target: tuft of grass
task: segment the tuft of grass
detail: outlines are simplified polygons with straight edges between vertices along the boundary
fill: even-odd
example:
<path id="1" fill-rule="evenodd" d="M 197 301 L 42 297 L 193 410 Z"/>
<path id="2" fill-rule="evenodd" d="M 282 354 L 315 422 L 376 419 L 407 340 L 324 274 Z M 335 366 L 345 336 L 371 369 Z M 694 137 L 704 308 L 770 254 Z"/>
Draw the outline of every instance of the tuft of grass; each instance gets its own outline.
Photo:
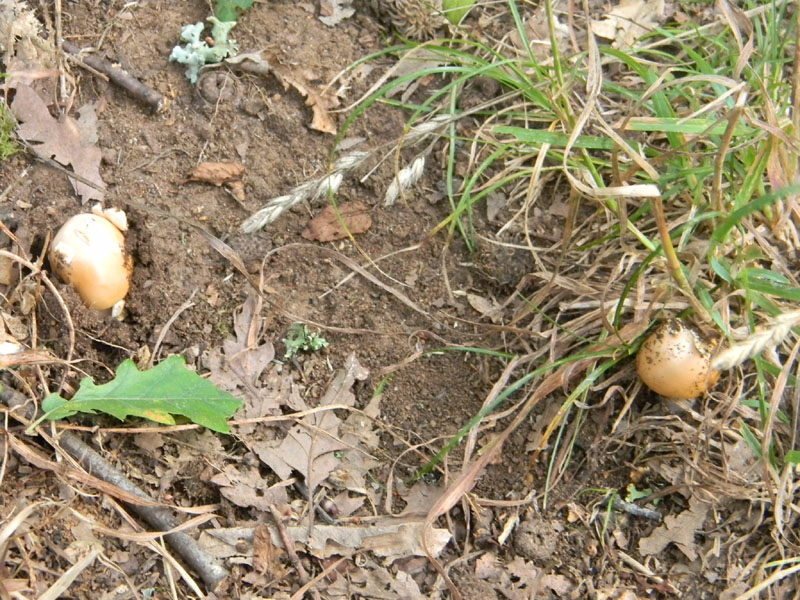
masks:
<path id="1" fill-rule="evenodd" d="M 522 399 L 507 412 L 516 415 L 507 427 L 518 427 L 548 393 L 560 407 L 539 436 L 532 463 L 547 456 L 547 480 L 538 484 L 545 497 L 578 457 L 576 443 L 590 411 L 613 404 L 603 444 L 624 447 L 649 425 L 647 413 L 634 400 L 646 395 L 627 366 L 650 322 L 665 313 L 682 316 L 727 339 L 729 348 L 713 365 L 727 371 L 720 386 L 682 421 L 665 419 L 659 425 L 671 448 L 679 438 L 685 446 L 677 453 L 699 478 L 682 485 L 698 484 L 719 496 L 775 505 L 771 539 L 777 545 L 763 556 L 784 556 L 785 525 L 799 515 L 788 490 L 796 489 L 800 413 L 794 376 L 797 367 L 800 288 L 797 275 L 800 155 L 800 91 L 795 52 L 798 35 L 797 13 L 788 2 L 744 0 L 712 22 L 663 22 L 631 48 L 616 48 L 592 37 L 568 38 L 560 21 L 569 18 L 585 25 L 600 14 L 556 15 L 552 0 L 544 0 L 538 14 L 527 4 L 511 1 L 480 7 L 497 27 L 482 37 L 459 37 L 398 46 L 387 50 L 408 63 L 413 56 L 419 66 L 394 79 L 387 77 L 359 102 L 339 132 L 338 142 L 364 113 L 380 102 L 407 112 L 406 135 L 436 121 L 423 149 L 399 139 L 393 151 L 397 178 L 420 156 L 425 156 L 428 176 L 441 180 L 450 212 L 429 235 L 444 233 L 445 243 L 460 235 L 469 251 L 511 245 L 528 250 L 533 269 L 501 305 L 511 307 L 507 318 L 504 383 L 491 391 L 484 405 L 419 472 L 427 473 L 514 396 Z M 464 494 L 510 433 L 507 429 L 487 443 L 479 460 L 465 454 L 465 468 L 448 490 Z M 727 467 L 731 435 L 744 443 L 765 468 L 758 482 L 741 478 Z M 555 198 L 567 207 L 558 242 L 543 246 L 533 214 L 549 212 Z M 498 227 L 485 224 L 478 212 L 487 198 L 501 193 L 511 217 Z M 772 561 L 756 591 L 797 570 Z M 682 11 L 702 15 L 702 4 L 682 3 Z M 637 454 L 634 460 L 647 464 L 658 452 Z M 545 22 L 548 30 L 536 33 L 527 23 Z M 418 92 L 397 96 L 418 83 Z M 432 156 L 444 157 L 438 172 Z M 465 105 L 478 91 L 479 102 Z"/>

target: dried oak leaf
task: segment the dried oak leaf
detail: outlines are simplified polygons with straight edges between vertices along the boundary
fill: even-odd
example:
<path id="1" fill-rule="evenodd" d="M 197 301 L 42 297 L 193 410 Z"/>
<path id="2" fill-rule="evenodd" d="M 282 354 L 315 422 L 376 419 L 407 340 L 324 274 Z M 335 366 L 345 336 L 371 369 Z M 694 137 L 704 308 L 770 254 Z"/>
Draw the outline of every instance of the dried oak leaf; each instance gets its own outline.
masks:
<path id="1" fill-rule="evenodd" d="M 649 536 L 639 540 L 639 552 L 644 555 L 652 555 L 660 553 L 669 543 L 674 543 L 683 554 L 691 561 L 697 560 L 698 550 L 695 541 L 695 535 L 697 531 L 702 529 L 710 506 L 694 496 L 689 501 L 689 508 L 678 515 L 671 515 L 664 518 L 664 524 L 658 527 Z"/>
<path id="2" fill-rule="evenodd" d="M 259 457 L 266 464 L 284 481 L 292 477 L 295 471 L 302 474 L 312 497 L 316 487 L 341 465 L 339 453 L 348 449 L 348 445 L 341 440 L 340 431 L 342 420 L 331 410 L 322 410 L 306 416 L 289 430 L 286 436 L 278 443 L 254 441 L 248 445 Z M 364 380 L 369 373 L 360 364 L 353 353 L 347 359 L 344 367 L 340 369 L 319 403 L 319 407 L 334 405 L 354 406 L 355 397 L 351 389 L 356 380 Z"/>
<path id="3" fill-rule="evenodd" d="M 287 573 L 281 562 L 281 557 L 285 554 L 284 550 L 272 542 L 269 528 L 263 524 L 255 526 L 253 533 L 253 567 L 257 573 L 266 575 L 271 579 L 280 579 Z"/>
<path id="4" fill-rule="evenodd" d="M 302 74 L 297 74 L 275 60 L 271 71 L 287 90 L 290 86 L 306 99 L 306 105 L 312 109 L 312 121 L 310 125 L 312 129 L 333 135 L 337 134 L 337 128 L 329 111 L 339 105 L 339 100 L 333 92 L 328 92 L 321 94 L 317 93 Z"/>
<path id="5" fill-rule="evenodd" d="M 11 105 L 11 109 L 16 119 L 21 123 L 16 131 L 20 138 L 30 143 L 33 150 L 42 157 L 55 160 L 65 166 L 71 165 L 76 174 L 93 183 L 99 189 L 70 178 L 73 187 L 84 203 L 90 200 L 103 201 L 105 185 L 99 171 L 99 167 L 102 156 L 99 148 L 88 142 L 81 132 L 80 124 L 71 117 L 65 115 L 58 119 L 51 115 L 45 103 L 34 90 L 25 85 L 17 85 L 14 99 Z"/>
<path id="6" fill-rule="evenodd" d="M 311 220 L 301 234 L 303 238 L 314 241 L 326 242 L 338 240 L 348 237 L 348 231 L 352 234 L 358 234 L 366 231 L 372 226 L 372 220 L 367 207 L 364 203 L 356 201 L 342 203 L 338 207 L 338 213 L 332 205 L 327 206 L 324 210 Z"/>
<path id="7" fill-rule="evenodd" d="M 239 162 L 204 162 L 199 164 L 191 171 L 187 177 L 187 181 L 193 181 L 213 184 L 219 187 L 224 184 L 241 178 L 245 171 L 245 166 Z"/>
<path id="8" fill-rule="evenodd" d="M 250 293 L 234 319 L 235 339 L 229 338 L 224 341 L 221 349 L 215 347 L 209 351 L 206 357 L 207 366 L 210 372 L 209 380 L 222 389 L 234 393 L 244 401 L 236 418 L 252 419 L 279 412 L 281 394 L 276 393 L 260 383 L 261 376 L 276 355 L 271 341 L 259 338 L 263 320 L 260 315 L 261 303 L 258 297 Z M 252 433 L 254 426 L 246 423 L 239 431 L 239 435 Z"/>
<path id="9" fill-rule="evenodd" d="M 348 553 L 353 550 L 370 551 L 390 562 L 411 556 L 425 556 L 426 552 L 422 542 L 422 533 L 425 528 L 425 520 L 402 521 L 390 518 L 381 518 L 367 525 L 334 525 L 316 524 L 310 530 L 307 524 L 286 527 L 286 531 L 297 548 L 303 546 L 305 551 L 323 559 Z M 206 549 L 217 547 L 210 552 L 215 556 L 231 556 L 231 550 L 218 547 L 223 545 L 236 546 L 243 542 L 252 544 L 254 537 L 254 528 L 242 527 L 204 529 L 198 542 Z M 428 535 L 428 548 L 434 557 L 441 553 L 452 537 L 447 529 L 433 528 Z M 268 525 L 273 544 L 282 546 L 282 542 L 275 527 Z"/>
<path id="10" fill-rule="evenodd" d="M 221 494 L 228 500 L 238 506 L 247 508 L 252 507 L 267 512 L 271 504 L 282 505 L 288 502 L 286 487 L 280 484 L 271 486 L 260 474 L 258 469 L 252 467 L 227 465 L 222 472 L 217 473 L 209 480 L 213 484 L 219 486 Z"/>

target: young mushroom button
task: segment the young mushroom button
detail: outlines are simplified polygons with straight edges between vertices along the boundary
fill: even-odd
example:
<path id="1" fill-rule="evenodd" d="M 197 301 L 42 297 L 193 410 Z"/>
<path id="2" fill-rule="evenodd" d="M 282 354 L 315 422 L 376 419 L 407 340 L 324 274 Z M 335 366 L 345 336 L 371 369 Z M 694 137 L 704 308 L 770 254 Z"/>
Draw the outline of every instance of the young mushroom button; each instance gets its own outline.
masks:
<path id="1" fill-rule="evenodd" d="M 79 214 L 69 219 L 59 230 L 52 240 L 49 255 L 51 266 L 62 280 L 72 285 L 87 306 L 99 310 L 111 309 L 115 317 L 121 312 L 123 300 L 129 289 L 132 270 L 132 259 L 126 251 L 123 231 L 127 229 L 127 223 L 123 212 L 115 209 L 100 210 L 99 206 L 94 208 L 92 214 Z"/>
<path id="2" fill-rule="evenodd" d="M 719 378 L 719 372 L 711 369 L 711 345 L 693 328 L 679 319 L 671 319 L 658 326 L 644 341 L 636 356 L 636 367 L 640 378 L 652 391 L 669 398 L 694 399 L 714 386 Z"/>

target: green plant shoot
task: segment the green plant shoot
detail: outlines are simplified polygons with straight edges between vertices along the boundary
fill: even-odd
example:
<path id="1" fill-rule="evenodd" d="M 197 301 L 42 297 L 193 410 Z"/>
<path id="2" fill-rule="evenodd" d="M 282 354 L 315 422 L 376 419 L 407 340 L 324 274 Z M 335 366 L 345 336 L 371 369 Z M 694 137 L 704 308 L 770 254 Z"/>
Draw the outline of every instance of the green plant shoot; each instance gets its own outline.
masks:
<path id="1" fill-rule="evenodd" d="M 475 0 L 443 0 L 443 11 L 447 19 L 454 25 L 458 25 L 463 19 L 475 3 Z"/>
<path id="2" fill-rule="evenodd" d="M 290 358 L 300 352 L 313 352 L 329 346 L 328 342 L 318 334 L 310 332 L 305 324 L 301 323 L 294 323 L 287 332 L 287 337 L 283 339 L 286 349 L 285 358 Z"/>

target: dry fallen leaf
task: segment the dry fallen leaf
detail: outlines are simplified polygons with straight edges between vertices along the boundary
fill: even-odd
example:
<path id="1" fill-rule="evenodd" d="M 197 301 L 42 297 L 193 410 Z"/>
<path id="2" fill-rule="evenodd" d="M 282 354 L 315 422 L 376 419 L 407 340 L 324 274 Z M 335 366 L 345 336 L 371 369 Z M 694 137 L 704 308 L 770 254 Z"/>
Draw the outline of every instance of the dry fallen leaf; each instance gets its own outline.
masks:
<path id="1" fill-rule="evenodd" d="M 253 535 L 253 568 L 257 573 L 266 575 L 271 580 L 278 580 L 282 578 L 286 571 L 280 560 L 281 555 L 285 554 L 285 551 L 273 543 L 271 537 L 268 526 L 261 524 L 255 527 Z"/>
<path id="2" fill-rule="evenodd" d="M 352 0 L 321 0 L 320 5 L 320 11 L 319 20 L 326 25 L 332 27 L 336 25 L 341 21 L 352 16 L 356 12 L 352 5 Z"/>
<path id="3" fill-rule="evenodd" d="M 306 551 L 319 558 L 325 558 L 357 551 L 370 551 L 390 561 L 411 556 L 426 556 L 421 542 L 423 529 L 426 524 L 422 521 L 400 522 L 396 519 L 386 518 L 369 525 L 329 525 L 317 524 L 309 531 L 308 525 L 289 526 L 285 529 L 294 543 L 304 545 Z M 220 542 L 233 546 L 244 541 L 252 544 L 254 533 L 252 528 L 237 527 L 203 530 L 200 540 L 204 547 L 212 546 Z M 432 529 L 428 539 L 430 548 L 434 556 L 438 556 L 452 537 L 447 529 Z M 277 530 L 269 525 L 271 537 L 274 545 L 283 546 Z"/>
<path id="4" fill-rule="evenodd" d="M 238 468 L 233 465 L 227 465 L 224 471 L 213 476 L 210 481 L 220 487 L 220 493 L 227 499 L 238 506 L 248 508 L 252 507 L 265 512 L 269 511 L 270 504 L 281 505 L 288 503 L 288 494 L 284 485 L 270 485 L 261 475 L 258 469 L 253 467 L 244 467 Z"/>
<path id="5" fill-rule="evenodd" d="M 608 13 L 605 19 L 591 21 L 592 32 L 599 37 L 614 40 L 612 45 L 616 47 L 629 48 L 640 38 L 662 22 L 665 17 L 665 5 L 664 0 L 621 0 L 619 4 Z"/>
<path id="6" fill-rule="evenodd" d="M 191 171 L 187 177 L 187 181 L 194 181 L 213 184 L 213 185 L 220 186 L 228 182 L 241 178 L 245 171 L 245 166 L 239 162 L 204 162 L 199 164 Z"/>
<path id="7" fill-rule="evenodd" d="M 303 475 L 311 497 L 318 485 L 340 465 L 340 458 L 335 454 L 348 449 L 348 445 L 341 440 L 339 431 L 342 421 L 332 410 L 322 410 L 308 415 L 290 429 L 285 437 L 277 444 L 266 442 L 253 442 L 248 444 L 264 463 L 268 465 L 283 481 L 289 479 L 295 470 Z M 320 408 L 330 405 L 339 405 L 352 406 L 356 401 L 351 389 L 356 379 L 362 380 L 366 378 L 367 373 L 352 353 L 347 359 L 344 367 L 340 369 L 319 404 Z"/>
<path id="8" fill-rule="evenodd" d="M 473 309 L 480 313 L 484 317 L 489 318 L 494 324 L 500 321 L 502 317 L 502 307 L 495 301 L 473 293 L 467 293 L 467 300 Z"/>
<path id="9" fill-rule="evenodd" d="M 310 84 L 306 83 L 292 73 L 285 67 L 276 61 L 272 68 L 272 72 L 285 88 L 292 87 L 302 96 L 306 98 L 306 105 L 312 108 L 312 121 L 310 125 L 312 129 L 333 135 L 337 134 L 337 128 L 329 112 L 333 108 L 339 106 L 339 101 L 332 91 L 322 95 L 313 90 Z"/>
<path id="10" fill-rule="evenodd" d="M 20 124 L 16 131 L 20 138 L 30 143 L 33 150 L 42 157 L 52 159 L 65 166 L 71 165 L 75 174 L 93 183 L 99 189 L 70 178 L 73 187 L 84 203 L 90 200 L 103 201 L 105 185 L 99 171 L 100 162 L 102 157 L 100 149 L 87 141 L 85 136 L 82 137 L 79 123 L 71 117 L 65 115 L 58 119 L 51 115 L 45 103 L 34 90 L 25 85 L 18 85 L 10 108 Z"/>
<path id="11" fill-rule="evenodd" d="M 312 120 L 310 128 L 333 135 L 337 134 L 337 128 L 331 116 L 329 111 L 339 105 L 339 100 L 332 90 L 321 95 L 313 90 L 311 84 L 304 81 L 305 77 L 296 75 L 278 59 L 271 60 L 261 52 L 253 52 L 239 55 L 225 60 L 226 63 L 237 69 L 263 76 L 270 74 L 276 77 L 285 89 L 294 88 L 302 97 L 306 98 L 306 105 L 312 108 Z M 346 16 L 343 12 L 339 12 L 341 16 Z"/>
<path id="12" fill-rule="evenodd" d="M 279 404 L 273 394 L 265 394 L 258 383 L 263 372 L 275 356 L 274 348 L 270 340 L 261 341 L 259 337 L 262 320 L 260 314 L 260 302 L 255 293 L 250 293 L 233 321 L 236 338 L 224 340 L 222 349 L 212 349 L 207 356 L 207 365 L 210 371 L 209 381 L 225 390 L 236 394 L 245 401 L 237 414 L 237 418 L 252 419 L 279 412 Z M 252 428 L 245 428 L 239 433 L 248 433 Z"/>
<path id="13" fill-rule="evenodd" d="M 7 88 L 14 88 L 21 84 L 35 85 L 40 92 L 44 92 L 42 97 L 49 97 L 45 90 L 53 91 L 55 77 L 41 77 L 45 75 L 57 75 L 57 54 L 51 37 L 42 36 L 42 26 L 35 13 L 26 3 L 18 0 L 2 0 L 0 5 L 0 47 L 4 69 L 4 83 Z"/>
<path id="14" fill-rule="evenodd" d="M 664 518 L 664 524 L 658 527 L 647 537 L 639 540 L 639 551 L 644 555 L 652 555 L 660 553 L 669 543 L 674 543 L 690 561 L 695 561 L 699 555 L 694 538 L 696 532 L 702 529 L 710 505 L 693 496 L 689 501 L 689 509 L 678 515 L 671 515 Z"/>
<path id="15" fill-rule="evenodd" d="M 306 239 L 314 241 L 327 242 L 342 239 L 348 237 L 347 230 L 352 234 L 363 233 L 371 227 L 372 222 L 368 207 L 363 203 L 358 201 L 353 201 L 340 204 L 337 211 L 332 205 L 327 206 L 324 210 L 311 220 L 301 234 Z"/>

